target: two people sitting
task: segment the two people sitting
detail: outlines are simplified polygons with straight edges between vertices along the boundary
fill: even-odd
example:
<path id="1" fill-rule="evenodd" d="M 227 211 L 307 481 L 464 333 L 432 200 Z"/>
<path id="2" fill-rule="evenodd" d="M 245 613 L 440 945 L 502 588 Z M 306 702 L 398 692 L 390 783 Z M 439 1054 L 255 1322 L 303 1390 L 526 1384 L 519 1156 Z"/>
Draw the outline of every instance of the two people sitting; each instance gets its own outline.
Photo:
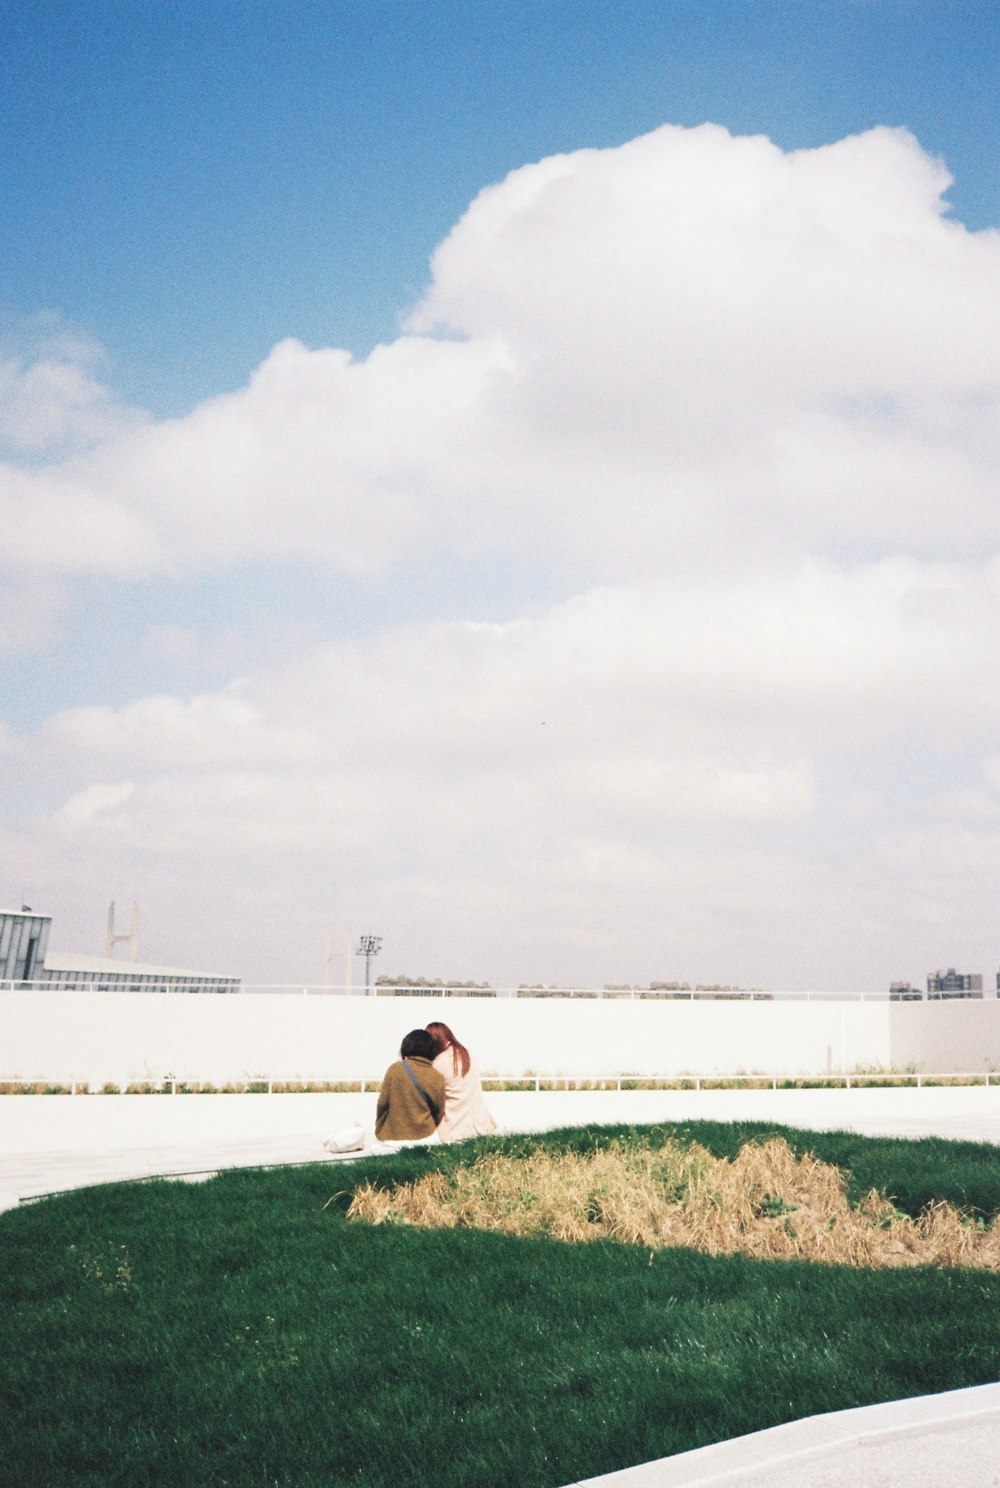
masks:
<path id="1" fill-rule="evenodd" d="M 479 1074 L 470 1054 L 444 1023 L 432 1022 L 424 1029 L 413 1030 L 404 1037 L 400 1049 L 400 1059 L 388 1068 L 382 1082 L 376 1109 L 375 1136 L 382 1143 L 419 1143 L 455 1140 L 496 1131 L 496 1123 L 485 1104 Z"/>

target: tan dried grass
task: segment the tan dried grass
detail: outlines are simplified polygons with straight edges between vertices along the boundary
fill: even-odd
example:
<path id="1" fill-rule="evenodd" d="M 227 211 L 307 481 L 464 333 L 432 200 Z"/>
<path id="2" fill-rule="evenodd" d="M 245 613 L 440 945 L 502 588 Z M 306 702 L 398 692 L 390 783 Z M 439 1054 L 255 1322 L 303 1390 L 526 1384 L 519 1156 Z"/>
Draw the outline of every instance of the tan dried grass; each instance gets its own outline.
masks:
<path id="1" fill-rule="evenodd" d="M 970 1216 L 946 1203 L 934 1203 L 916 1219 L 899 1213 L 885 1196 L 873 1190 L 856 1208 L 849 1203 L 842 1171 L 807 1154 L 797 1158 L 783 1139 L 745 1145 L 734 1159 L 716 1158 L 697 1144 L 686 1146 L 670 1141 L 658 1149 L 633 1149 L 617 1143 L 587 1154 L 537 1152 L 525 1158 L 491 1154 L 447 1173 L 434 1173 L 387 1191 L 365 1184 L 355 1192 L 347 1217 L 373 1223 L 403 1223 L 426 1227 L 497 1229 L 517 1235 L 539 1234 L 566 1241 L 610 1239 L 647 1247 L 686 1246 L 714 1254 L 744 1253 L 759 1258 L 796 1258 L 867 1267 L 894 1267 L 927 1264 L 1000 1270 L 1000 1224 L 984 1230 Z"/>

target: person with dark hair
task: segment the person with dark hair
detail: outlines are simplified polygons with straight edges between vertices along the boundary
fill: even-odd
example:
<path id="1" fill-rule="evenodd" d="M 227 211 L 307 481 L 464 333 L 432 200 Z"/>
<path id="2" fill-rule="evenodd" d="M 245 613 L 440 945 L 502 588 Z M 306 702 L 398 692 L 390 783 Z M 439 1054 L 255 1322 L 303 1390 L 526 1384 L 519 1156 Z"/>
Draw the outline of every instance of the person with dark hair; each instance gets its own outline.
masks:
<path id="1" fill-rule="evenodd" d="M 437 1140 L 437 1131 L 445 1113 L 445 1079 L 431 1064 L 439 1048 L 435 1040 L 426 1030 L 416 1029 L 407 1034 L 402 1041 L 399 1060 L 388 1068 L 381 1083 L 376 1112 L 375 1136 L 382 1143 L 424 1143 Z"/>
<path id="2" fill-rule="evenodd" d="M 497 1124 L 485 1103 L 479 1073 L 467 1048 L 460 1043 L 447 1025 L 436 1021 L 427 1025 L 427 1033 L 435 1039 L 436 1053 L 433 1068 L 445 1078 L 445 1104 L 444 1117 L 438 1128 L 439 1141 L 448 1141 L 488 1134 L 496 1130 Z"/>

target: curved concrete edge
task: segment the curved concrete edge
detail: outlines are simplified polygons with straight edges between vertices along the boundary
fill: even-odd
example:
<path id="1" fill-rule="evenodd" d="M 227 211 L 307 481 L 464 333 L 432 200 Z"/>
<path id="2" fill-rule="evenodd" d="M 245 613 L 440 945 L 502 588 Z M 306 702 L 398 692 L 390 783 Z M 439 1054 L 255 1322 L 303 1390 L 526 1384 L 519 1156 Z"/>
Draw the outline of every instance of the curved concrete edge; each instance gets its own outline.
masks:
<path id="1" fill-rule="evenodd" d="M 197 1183 L 204 1182 L 228 1172 L 241 1171 L 265 1172 L 274 1170 L 333 1163 L 347 1163 L 381 1155 L 390 1150 L 382 1144 L 373 1142 L 369 1146 L 347 1153 L 332 1153 L 323 1151 L 306 1156 L 264 1158 L 258 1153 L 238 1159 L 232 1154 L 226 1155 L 226 1160 L 210 1167 L 191 1167 L 187 1165 L 190 1159 L 182 1159 L 170 1167 L 165 1158 L 158 1162 L 151 1160 L 123 1173 L 100 1176 L 90 1174 L 85 1181 L 77 1181 L 75 1177 L 62 1188 L 33 1187 L 22 1191 L 0 1190 L 0 1212 L 90 1189 L 120 1184 L 139 1184 L 162 1181 Z"/>
<path id="2" fill-rule="evenodd" d="M 718 1488 L 836 1488 L 901 1485 L 907 1488 L 937 1488 L 958 1481 L 966 1488 L 996 1488 L 1000 1483 L 1000 1382 L 806 1418 L 759 1432 L 571 1484 L 567 1488 Z"/>
<path id="3" fill-rule="evenodd" d="M 352 1092 L 255 1095 L 0 1096 L 0 1211 L 44 1195 L 97 1184 L 236 1167 L 330 1160 L 321 1147 L 325 1134 L 356 1123 L 369 1130 L 375 1114 L 375 1095 Z M 870 1135 L 933 1136 L 1000 1143 L 1000 1086 L 947 1088 L 768 1091 L 490 1092 L 487 1100 L 503 1131 L 523 1132 L 607 1122 L 646 1123 L 697 1120 L 759 1120 L 815 1129 L 850 1129 Z"/>

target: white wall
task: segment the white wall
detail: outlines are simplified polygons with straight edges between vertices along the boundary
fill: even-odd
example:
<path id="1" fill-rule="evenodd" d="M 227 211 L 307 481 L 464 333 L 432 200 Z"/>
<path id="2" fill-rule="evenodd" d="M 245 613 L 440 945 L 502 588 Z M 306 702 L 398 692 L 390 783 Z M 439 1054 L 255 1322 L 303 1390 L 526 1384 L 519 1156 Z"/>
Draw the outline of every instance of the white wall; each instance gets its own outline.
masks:
<path id="1" fill-rule="evenodd" d="M 217 1083 L 265 1073 L 280 1079 L 377 1077 L 396 1056 L 401 1035 L 435 1017 L 447 1022 L 476 1055 L 484 1072 L 600 1073 L 824 1072 L 893 1064 L 890 1004 L 873 1002 L 663 1002 L 579 1000 L 376 999 L 268 994 L 184 995 L 44 991 L 0 993 L 0 1078 L 90 1081 L 90 1085 L 173 1076 Z M 977 1070 L 989 1036 L 979 1022 L 973 1029 Z M 948 1048 L 955 1069 L 962 1042 L 957 1033 Z M 988 1033 L 1000 1054 L 1000 1022 Z M 907 1024 L 909 1050 L 921 1037 Z"/>
<path id="2" fill-rule="evenodd" d="M 477 1056 L 484 1072 L 519 1073 L 825 1073 L 864 1067 L 977 1072 L 1000 1067 L 1000 1001 L 893 1004 L 882 1002 L 684 1002 L 348 998 L 335 996 L 44 992 L 0 994 L 0 1078 L 90 1081 L 91 1085 L 165 1076 L 218 1083 L 266 1073 L 276 1078 L 355 1078 L 379 1075 L 396 1056 L 401 1035 L 435 1017 L 447 1022 Z"/>
<path id="3" fill-rule="evenodd" d="M 1000 1002 L 991 998 L 983 1001 L 973 999 L 950 1002 L 892 1004 L 890 1016 L 890 1043 L 894 1066 L 903 1069 L 910 1067 L 929 1072 L 977 1072 L 1000 1070 Z"/>

